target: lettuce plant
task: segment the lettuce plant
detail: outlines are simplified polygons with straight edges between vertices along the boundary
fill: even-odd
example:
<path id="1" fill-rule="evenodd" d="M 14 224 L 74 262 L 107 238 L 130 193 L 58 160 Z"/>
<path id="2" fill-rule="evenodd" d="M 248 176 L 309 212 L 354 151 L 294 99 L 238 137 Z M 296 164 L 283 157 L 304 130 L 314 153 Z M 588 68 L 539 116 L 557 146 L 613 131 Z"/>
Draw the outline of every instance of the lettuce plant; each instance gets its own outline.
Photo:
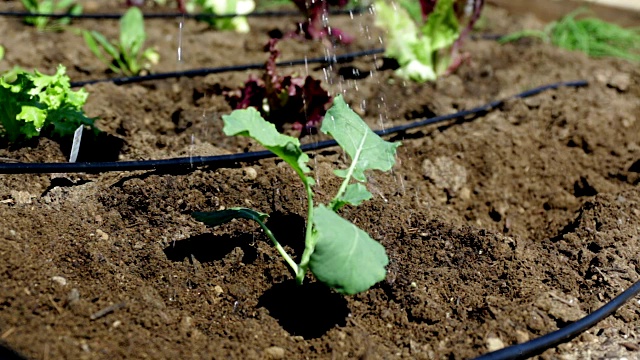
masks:
<path id="1" fill-rule="evenodd" d="M 276 61 L 280 53 L 276 48 L 277 39 L 271 39 L 267 46 L 270 56 L 265 65 L 265 71 L 262 79 L 251 76 L 242 89 L 226 93 L 227 100 L 234 109 L 242 109 L 253 107 L 259 110 L 263 117 L 275 124 L 278 130 L 282 130 L 285 123 L 291 123 L 293 129 L 304 134 L 314 132 L 321 123 L 326 111 L 326 106 L 331 102 L 331 97 L 321 86 L 321 82 L 309 76 L 304 77 L 296 76 L 283 76 L 278 74 Z"/>
<path id="2" fill-rule="evenodd" d="M 433 81 L 439 76 L 450 72 L 459 66 L 463 58 L 459 51 L 461 43 L 479 17 L 485 0 L 420 0 L 419 7 L 414 0 L 405 0 L 393 5 L 384 0 L 377 0 L 375 4 L 376 16 L 376 24 L 387 31 L 386 48 L 385 55 L 392 58 L 396 59 L 400 67 L 396 72 L 399 76 L 420 82 Z"/>
<path id="3" fill-rule="evenodd" d="M 94 119 L 86 117 L 82 109 L 89 94 L 83 89 L 76 91 L 71 91 L 69 79 L 66 75 L 64 66 L 59 65 L 56 74 L 49 76 L 36 71 L 32 73 L 16 68 L 0 76 L 0 136 L 11 142 L 16 142 L 38 136 L 43 132 L 49 135 L 64 137 L 71 136 L 78 127 L 84 125 L 94 128 Z"/>
<path id="4" fill-rule="evenodd" d="M 268 215 L 249 208 L 231 208 L 219 211 L 192 213 L 194 218 L 210 226 L 217 226 L 238 218 L 253 220 L 260 226 L 293 271 L 298 283 L 302 285 L 308 269 L 322 282 L 341 293 L 352 294 L 364 291 L 385 278 L 388 258 L 382 245 L 374 240 L 364 231 L 337 214 L 344 205 L 356 206 L 373 197 L 364 184 L 366 180 L 365 171 L 372 170 L 389 171 L 395 163 L 396 148 L 401 144 L 386 142 L 373 132 L 356 113 L 347 106 L 341 96 L 337 96 L 334 101 L 321 128 L 322 132 L 333 137 L 351 159 L 349 168 L 334 170 L 335 175 L 343 179 L 342 184 L 329 204 L 315 206 L 313 188 L 315 181 L 309 174 L 310 170 L 307 165 L 310 157 L 301 150 L 299 139 L 278 133 L 274 125 L 264 120 L 256 109 L 252 108 L 233 111 L 230 115 L 224 116 L 224 133 L 229 136 L 238 135 L 251 137 L 282 159 L 297 173 L 306 191 L 308 211 L 305 235 L 305 248 L 298 263 L 288 254 L 265 224 Z"/>
<path id="5" fill-rule="evenodd" d="M 128 76 L 137 75 L 144 69 L 148 69 L 153 64 L 157 63 L 159 59 L 159 54 L 152 48 L 143 49 L 143 47 L 146 37 L 142 12 L 136 7 L 132 7 L 124 14 L 120 20 L 120 31 L 119 42 L 114 44 L 107 40 L 105 36 L 96 31 L 84 31 L 83 34 L 85 41 L 92 52 L 115 73 L 121 73 Z"/>
<path id="6" fill-rule="evenodd" d="M 187 12 L 192 13 L 198 9 L 203 14 L 223 15 L 232 14 L 247 14 L 251 12 L 255 9 L 255 4 L 253 0 L 191 0 L 186 6 Z M 243 16 L 236 16 L 234 17 L 224 17 L 220 18 L 208 17 L 199 17 L 198 20 L 206 22 L 213 28 L 221 30 L 229 30 L 241 33 L 246 33 L 250 30 L 247 18 Z"/>
<path id="7" fill-rule="evenodd" d="M 329 6 L 343 7 L 347 5 L 350 0 L 291 0 L 302 13 L 306 20 L 298 24 L 298 33 L 302 33 L 306 38 L 315 40 L 329 38 L 344 44 L 349 44 L 355 39 L 341 30 L 336 28 L 330 28 L 326 22 L 326 18 L 329 10 Z"/>
<path id="8" fill-rule="evenodd" d="M 22 3 L 30 13 L 39 14 L 51 14 L 63 11 L 65 11 L 73 15 L 78 15 L 82 13 L 82 6 L 75 3 L 75 0 L 21 0 Z M 28 24 L 33 25 L 40 30 L 44 30 L 50 28 L 55 29 L 68 24 L 72 20 L 68 17 L 64 17 L 54 20 L 52 18 L 45 16 L 30 16 L 24 18 L 24 22 Z"/>

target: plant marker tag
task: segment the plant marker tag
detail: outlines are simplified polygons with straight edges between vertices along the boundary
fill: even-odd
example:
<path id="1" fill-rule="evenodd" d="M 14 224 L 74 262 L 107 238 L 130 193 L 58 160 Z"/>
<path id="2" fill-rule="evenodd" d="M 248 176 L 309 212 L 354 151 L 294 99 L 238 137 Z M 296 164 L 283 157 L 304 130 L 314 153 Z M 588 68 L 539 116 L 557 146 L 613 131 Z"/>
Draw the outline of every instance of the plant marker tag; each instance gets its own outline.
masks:
<path id="1" fill-rule="evenodd" d="M 80 145 L 82 137 L 83 129 L 83 125 L 80 125 L 74 132 L 72 147 L 71 149 L 69 161 L 71 163 L 75 163 L 80 149 Z"/>

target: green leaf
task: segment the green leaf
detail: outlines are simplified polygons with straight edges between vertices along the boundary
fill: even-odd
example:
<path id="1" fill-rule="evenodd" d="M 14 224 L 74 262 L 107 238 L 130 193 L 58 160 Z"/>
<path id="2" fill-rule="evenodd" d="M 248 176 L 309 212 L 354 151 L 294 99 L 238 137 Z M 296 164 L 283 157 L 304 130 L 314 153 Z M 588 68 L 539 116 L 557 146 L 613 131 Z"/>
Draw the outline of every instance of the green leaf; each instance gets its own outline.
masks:
<path id="1" fill-rule="evenodd" d="M 454 0 L 438 0 L 433 11 L 429 16 L 427 22 L 422 26 L 421 31 L 425 39 L 429 39 L 431 49 L 435 52 L 441 49 L 447 48 L 453 44 L 459 36 L 460 32 L 460 26 L 455 13 L 454 4 Z"/>
<path id="2" fill-rule="evenodd" d="M 1 61 L 4 57 L 5 51 L 4 47 L 0 45 L 0 59 Z"/>
<path id="3" fill-rule="evenodd" d="M 331 135 L 352 159 L 352 164 L 348 170 L 335 170 L 336 175 L 347 178 L 350 171 L 352 177 L 361 182 L 366 182 L 365 171 L 372 169 L 387 171 L 391 169 L 395 163 L 396 148 L 400 146 L 400 142 L 387 142 L 374 133 L 360 117 L 348 107 L 340 94 L 334 98 L 333 105 L 326 113 L 321 128 L 322 133 Z"/>
<path id="4" fill-rule="evenodd" d="M 25 121 L 27 124 L 21 130 L 26 136 L 28 138 L 39 135 L 40 131 L 44 125 L 47 116 L 47 112 L 34 106 L 22 106 L 22 111 L 16 115 L 16 119 Z"/>
<path id="5" fill-rule="evenodd" d="M 195 219 L 209 226 L 216 226 L 221 225 L 230 221 L 233 219 L 240 218 L 252 220 L 259 222 L 264 222 L 268 216 L 268 214 L 263 213 L 247 208 L 238 207 L 218 211 L 206 212 L 195 212 L 191 214 Z"/>
<path id="6" fill-rule="evenodd" d="M 416 22 L 421 16 L 411 16 L 410 12 L 416 12 L 417 1 L 401 1 L 399 5 L 392 6 L 384 0 L 377 0 L 375 4 L 376 10 L 376 25 L 381 27 L 387 31 L 385 55 L 396 59 L 400 66 L 396 73 L 402 77 L 420 82 L 433 81 L 447 70 L 452 61 L 452 46 L 461 34 L 460 25 L 454 9 L 454 0 L 439 0 L 435 2 L 435 7 L 428 17 L 426 23 L 417 26 Z"/>
<path id="7" fill-rule="evenodd" d="M 136 7 L 131 7 L 122 17 L 120 20 L 120 44 L 121 48 L 134 58 L 137 56 L 146 38 L 143 15 L 140 9 Z"/>
<path id="8" fill-rule="evenodd" d="M 105 64 L 110 65 L 111 61 L 104 56 L 101 50 L 102 49 L 113 59 L 119 58 L 120 54 L 116 47 L 112 44 L 100 33 L 96 31 L 84 31 L 83 34 L 85 41 L 92 52 Z"/>
<path id="9" fill-rule="evenodd" d="M 359 183 L 349 184 L 346 188 L 346 190 L 342 196 L 335 201 L 331 203 L 332 210 L 336 211 L 345 205 L 348 204 L 355 206 L 359 206 L 363 202 L 372 198 L 372 195 L 363 184 Z"/>
<path id="10" fill-rule="evenodd" d="M 304 175 L 310 171 L 306 164 L 309 160 L 309 156 L 301 150 L 299 140 L 290 136 L 280 134 L 276 129 L 275 125 L 263 119 L 260 113 L 255 108 L 251 107 L 246 109 L 234 110 L 230 115 L 223 115 L 224 126 L 223 131 L 228 136 L 238 135 L 251 137 L 257 141 L 267 149 L 275 154 L 289 164 L 298 174 L 303 181 L 310 185 L 314 183 L 313 178 Z"/>
<path id="11" fill-rule="evenodd" d="M 7 137 L 10 143 L 40 135 L 45 129 L 47 135 L 54 134 L 62 136 L 72 135 L 74 130 L 81 125 L 87 125 L 96 130 L 93 124 L 95 119 L 87 118 L 82 109 L 88 95 L 85 90 L 73 91 L 70 87 L 70 79 L 66 76 L 64 66 L 60 65 L 55 75 L 46 75 L 36 71 L 32 73 L 16 68 L 0 76 L 0 135 Z"/>
<path id="12" fill-rule="evenodd" d="M 382 245 L 370 238 L 368 234 L 350 222 L 344 219 L 331 210 L 321 205 L 314 209 L 314 234 L 316 242 L 315 250 L 311 256 L 309 263 L 311 270 L 318 280 L 341 293 L 348 294 L 353 294 L 367 290 L 372 286 L 386 277 L 385 267 L 388 263 L 388 258 Z"/>

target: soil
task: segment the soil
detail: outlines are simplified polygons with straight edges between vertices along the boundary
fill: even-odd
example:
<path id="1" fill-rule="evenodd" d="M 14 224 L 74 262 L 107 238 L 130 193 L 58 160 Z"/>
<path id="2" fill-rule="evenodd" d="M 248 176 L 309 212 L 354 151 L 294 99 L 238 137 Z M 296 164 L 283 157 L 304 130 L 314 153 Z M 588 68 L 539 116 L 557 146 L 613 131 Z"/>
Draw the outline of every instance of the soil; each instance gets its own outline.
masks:
<path id="1" fill-rule="evenodd" d="M 503 45 L 479 38 L 464 43 L 470 58 L 454 74 L 425 85 L 404 82 L 388 70 L 375 70 L 382 58 L 372 56 L 329 67 L 312 66 L 282 69 L 283 73 L 307 73 L 322 80 L 332 94 L 341 93 L 374 129 L 473 107 L 543 84 L 586 78 L 589 86 L 548 91 L 524 100 L 513 100 L 476 118 L 414 130 L 392 138 L 403 142 L 392 174 L 371 173 L 368 185 L 375 198 L 358 208 L 348 208 L 341 212 L 385 246 L 390 259 L 386 280 L 355 296 L 341 296 L 309 278 L 306 285 L 296 286 L 284 262 L 255 223 L 239 220 L 212 230 L 192 219 L 189 213 L 244 205 L 272 215 L 267 225 L 298 256 L 305 222 L 305 195 L 293 172 L 277 160 L 266 160 L 225 169 L 200 169 L 184 174 L 134 173 L 0 175 L 0 342 L 33 359 L 263 359 L 387 359 L 391 358 L 464 359 L 546 334 L 593 311 L 636 281 L 640 272 L 640 69 L 636 64 L 610 59 L 592 59 L 531 40 Z M 231 153 L 259 149 L 249 141 L 222 136 L 221 115 L 231 112 L 222 91 L 241 87 L 249 72 L 233 72 L 202 77 L 174 79 L 118 86 L 107 82 L 86 87 L 90 95 L 85 110 L 110 137 L 81 149 L 83 160 L 128 160 Z M 179 20 L 147 20 L 148 44 L 157 47 L 162 57 L 154 72 L 265 62 L 263 47 L 270 31 L 289 32 L 297 17 L 250 19 L 251 33 L 243 35 L 211 31 L 205 25 L 187 19 L 179 32 Z M 59 62 L 65 65 L 73 81 L 111 76 L 74 33 L 39 32 L 16 19 L 2 17 L 0 23 L 6 55 L 0 63 L 1 72 L 16 65 L 52 74 Z M 578 338 L 540 355 L 541 359 L 636 358 L 640 347 L 640 306 L 634 300 Z M 65 162 L 69 145 L 42 138 L 20 147 L 3 145 L 0 155 L 5 161 Z M 330 49 L 337 54 L 380 47 L 379 33 L 370 14 L 331 17 L 332 24 L 358 36 L 354 44 Z M 530 14 L 511 14 L 500 8 L 488 6 L 479 33 L 501 33 L 545 25 Z M 341 152 L 329 148 L 311 155 L 314 175 L 318 180 L 318 201 L 326 201 L 337 187 L 330 170 L 345 163 Z M 323 43 L 291 39 L 281 42 L 282 60 L 321 56 L 327 51 Z M 74 21 L 73 27 L 98 30 L 111 37 L 118 33 L 115 21 Z M 106 2 L 85 2 L 87 11 L 120 11 Z M 357 80 L 343 78 L 355 68 L 371 76 Z M 2 1 L 2 10 L 19 9 L 19 1 Z M 176 61 L 177 42 L 182 41 L 184 59 Z"/>

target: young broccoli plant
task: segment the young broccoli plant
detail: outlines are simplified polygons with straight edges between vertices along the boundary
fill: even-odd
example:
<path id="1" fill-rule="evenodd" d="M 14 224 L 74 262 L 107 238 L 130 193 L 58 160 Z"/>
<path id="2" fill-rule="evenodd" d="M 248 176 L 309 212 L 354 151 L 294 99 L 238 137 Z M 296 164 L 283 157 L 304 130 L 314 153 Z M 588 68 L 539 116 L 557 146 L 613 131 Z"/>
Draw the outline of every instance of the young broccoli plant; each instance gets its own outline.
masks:
<path id="1" fill-rule="evenodd" d="M 250 107 L 255 107 L 269 121 L 275 124 L 277 129 L 281 131 L 286 123 L 292 123 L 292 130 L 299 131 L 301 135 L 312 133 L 319 127 L 326 112 L 326 107 L 331 101 L 330 95 L 321 86 L 321 82 L 310 76 L 281 76 L 277 70 L 276 61 L 280 53 L 276 48 L 277 39 L 271 39 L 266 47 L 270 54 L 269 58 L 265 65 L 265 71 L 261 79 L 251 76 L 242 89 L 225 93 L 226 98 L 233 109 L 244 109 Z"/>
<path id="2" fill-rule="evenodd" d="M 331 202 L 326 205 L 314 206 L 313 191 L 314 179 L 307 174 L 311 171 L 306 165 L 310 157 L 301 150 L 299 139 L 278 133 L 274 125 L 264 120 L 255 108 L 234 111 L 229 115 L 223 117 L 225 134 L 229 136 L 238 135 L 251 137 L 289 164 L 298 175 L 306 191 L 308 210 L 305 237 L 305 248 L 298 263 L 288 254 L 265 224 L 268 215 L 251 209 L 243 208 L 231 208 L 220 211 L 192 213 L 194 218 L 210 226 L 216 226 L 237 218 L 253 220 L 261 227 L 291 268 L 299 285 L 303 282 L 309 268 L 318 280 L 341 293 L 352 294 L 364 291 L 385 278 L 388 259 L 383 246 L 371 238 L 367 233 L 339 215 L 338 211 L 345 205 L 357 206 L 373 196 L 364 185 L 366 181 L 365 170 L 389 171 L 395 163 L 396 148 L 401 144 L 386 142 L 373 132 L 356 113 L 348 107 L 341 96 L 336 96 L 320 131 L 333 137 L 351 159 L 351 163 L 347 169 L 334 170 L 335 175 L 343 179 L 342 184 Z"/>
<path id="3" fill-rule="evenodd" d="M 64 137 L 72 136 L 78 127 L 85 125 L 93 128 L 94 119 L 86 117 L 82 109 L 88 96 L 86 90 L 71 91 L 69 79 L 65 74 L 65 66 L 59 65 L 56 74 L 51 76 L 42 74 L 37 71 L 30 73 L 17 68 L 0 76 L 0 136 L 5 138 L 10 142 L 15 142 L 38 136 L 43 132 L 49 135 Z"/>
<path id="4" fill-rule="evenodd" d="M 420 82 L 431 81 L 442 75 L 449 73 L 457 68 L 463 60 L 463 56 L 459 52 L 461 43 L 480 16 L 484 0 L 421 0 L 419 5 L 413 0 L 402 0 L 395 6 L 388 3 L 384 0 L 377 0 L 375 4 L 376 14 L 376 24 L 387 31 L 386 47 L 385 56 L 396 59 L 400 67 L 396 72 L 399 76 Z"/>
<path id="5" fill-rule="evenodd" d="M 22 3 L 29 12 L 35 14 L 52 14 L 64 11 L 72 15 L 80 15 L 82 12 L 82 6 L 75 3 L 75 0 L 21 0 Z M 68 17 L 63 17 L 53 21 L 52 18 L 45 16 L 29 16 L 24 18 L 24 22 L 28 24 L 33 25 L 39 30 L 54 29 L 60 29 L 63 25 L 67 25 L 71 19 Z"/>
<path id="6" fill-rule="evenodd" d="M 115 73 L 122 74 L 129 76 L 138 75 L 144 69 L 149 69 L 152 64 L 156 64 L 159 59 L 159 55 L 154 49 L 150 48 L 143 50 L 143 46 L 146 39 L 143 16 L 141 10 L 136 7 L 132 7 L 124 14 L 120 20 L 120 31 L 119 42 L 114 44 L 107 40 L 105 36 L 96 31 L 84 31 L 83 34 L 85 41 L 92 52 Z"/>
<path id="7" fill-rule="evenodd" d="M 253 0 L 193 0 L 185 5 L 187 12 L 192 13 L 199 9 L 200 13 L 207 15 L 224 15 L 220 17 L 198 17 L 197 19 L 208 23 L 213 28 L 220 30 L 228 30 L 240 33 L 246 33 L 250 30 L 247 18 L 243 16 L 228 17 L 229 14 L 238 14 L 243 15 L 252 12 L 255 8 L 255 4 Z"/>

